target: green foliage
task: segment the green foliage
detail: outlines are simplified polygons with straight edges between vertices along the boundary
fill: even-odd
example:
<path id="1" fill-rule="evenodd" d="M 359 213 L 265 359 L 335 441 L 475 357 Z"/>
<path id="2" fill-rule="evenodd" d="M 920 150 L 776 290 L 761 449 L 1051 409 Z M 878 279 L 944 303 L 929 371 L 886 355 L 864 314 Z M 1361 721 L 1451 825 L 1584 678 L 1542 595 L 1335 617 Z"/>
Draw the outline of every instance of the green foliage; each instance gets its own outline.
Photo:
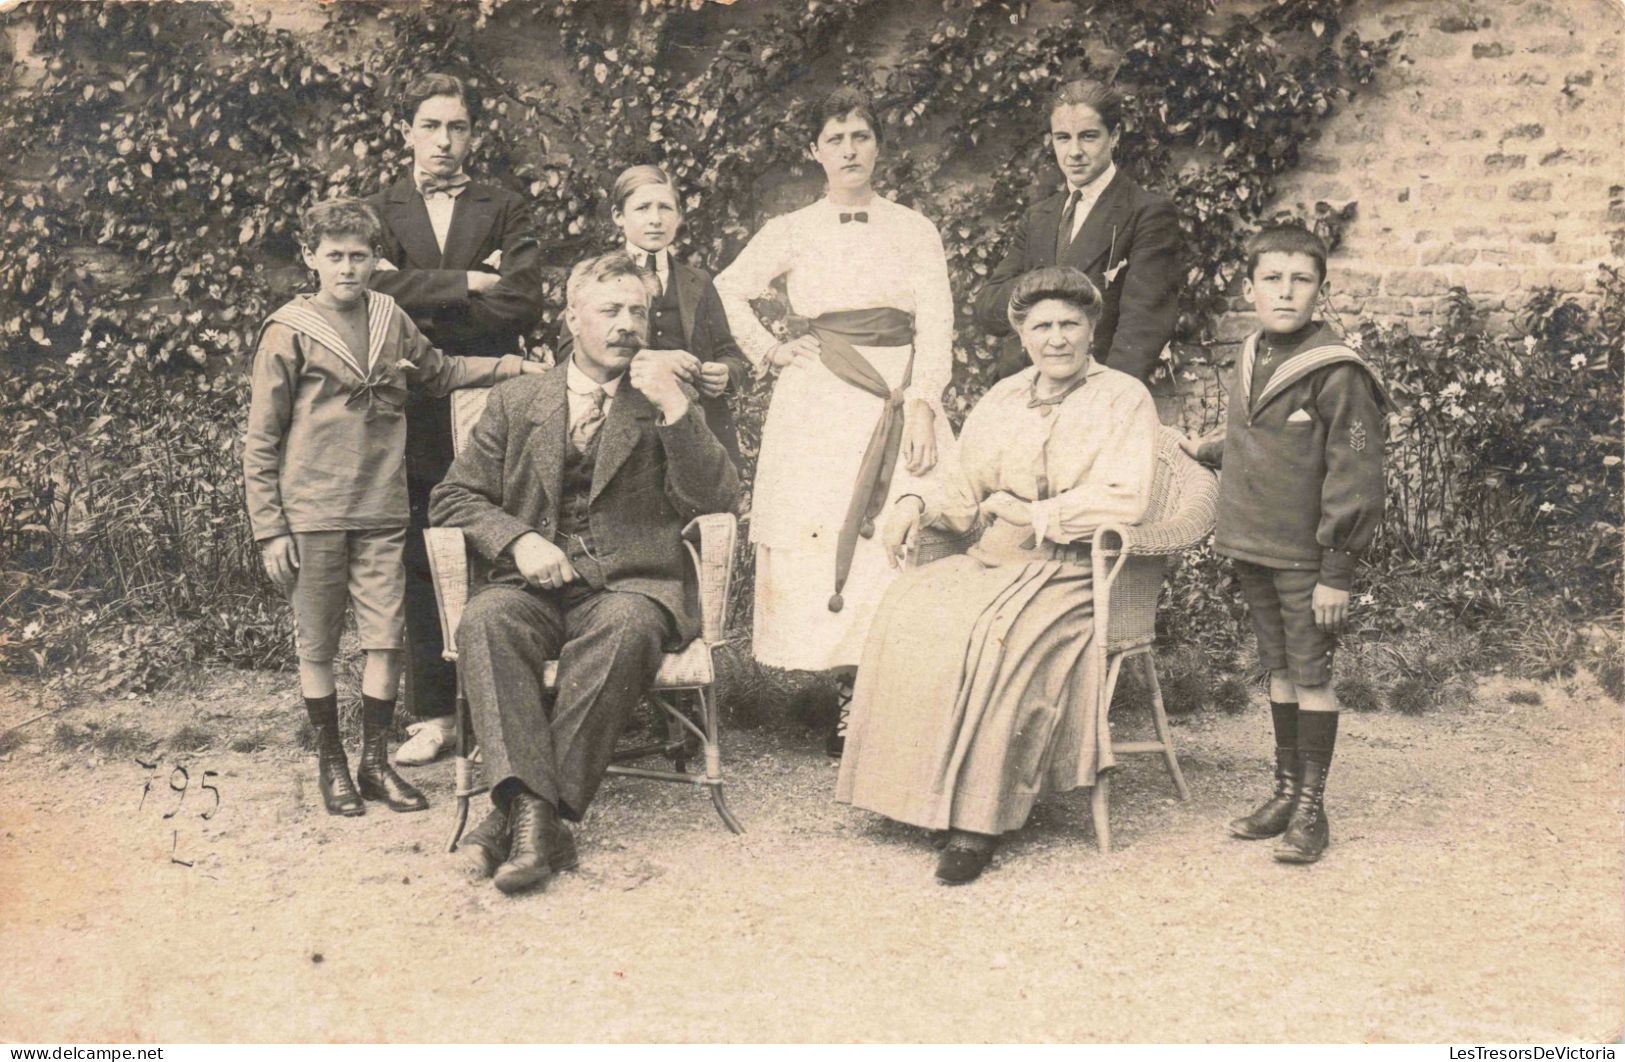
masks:
<path id="1" fill-rule="evenodd" d="M 1368 713 L 1379 710 L 1382 705 L 1381 694 L 1373 681 L 1365 675 L 1355 674 L 1338 680 L 1334 688 L 1340 710 Z"/>
<path id="2" fill-rule="evenodd" d="M 1442 585 L 1411 604 L 1410 613 L 1438 608 L 1467 623 L 1499 615 L 1512 593 L 1527 592 L 1570 616 L 1616 613 L 1620 608 L 1621 549 L 1622 375 L 1625 371 L 1625 274 L 1606 265 L 1600 271 L 1601 303 L 1594 311 L 1544 290 L 1533 293 L 1519 318 L 1521 337 L 1492 334 L 1464 291 L 1452 292 L 1441 324 L 1420 338 L 1398 328 L 1364 327 L 1358 338 L 1403 407 L 1391 423 L 1389 501 L 1384 528 L 1388 574 L 1421 568 Z M 1398 620 L 1407 620 L 1405 604 L 1395 602 Z"/>
<path id="3" fill-rule="evenodd" d="M 805 153 L 807 104 L 840 81 L 869 88 L 889 125 L 881 185 L 941 228 L 961 314 L 950 408 L 961 416 L 988 385 L 993 349 L 969 320 L 970 299 L 1000 255 L 1019 211 L 1056 178 L 1043 141 L 1043 98 L 1066 76 L 1115 73 L 1128 92 L 1121 164 L 1180 203 L 1191 254 L 1181 331 L 1192 342 L 1206 338 L 1239 262 L 1239 240 L 1321 121 L 1387 58 L 1393 40 L 1371 43 L 1340 30 L 1344 0 L 1275 0 L 1248 17 L 1215 15 L 1195 0 L 1038 12 L 1018 0 L 948 0 L 931 8 L 847 0 L 732 8 L 655 0 L 617 5 L 566 0 L 483 0 L 476 5 L 331 4 L 319 32 L 303 37 L 248 21 L 224 3 L 27 3 L 0 17 L 32 27 L 44 74 L 32 81 L 9 65 L 0 89 L 0 125 L 11 137 L 0 201 L 0 362 L 14 371 L 0 377 L 0 666 L 46 672 L 97 644 L 109 650 L 102 682 L 159 687 L 176 668 L 202 658 L 260 666 L 290 657 L 287 613 L 259 572 L 242 510 L 235 442 L 247 400 L 239 369 L 266 314 L 304 284 L 293 231 L 299 208 L 320 197 L 376 191 L 406 163 L 396 93 L 410 72 L 441 68 L 467 77 L 484 100 L 472 166 L 525 194 L 551 264 L 535 346 L 555 336 L 564 266 L 609 241 L 608 182 L 623 165 L 656 161 L 675 176 L 689 209 L 680 252 L 714 269 L 727 263 L 765 218 L 816 196 L 819 176 Z M 749 474 L 768 393 L 761 383 L 738 399 Z M 515 40 L 545 61 L 515 61 Z"/>

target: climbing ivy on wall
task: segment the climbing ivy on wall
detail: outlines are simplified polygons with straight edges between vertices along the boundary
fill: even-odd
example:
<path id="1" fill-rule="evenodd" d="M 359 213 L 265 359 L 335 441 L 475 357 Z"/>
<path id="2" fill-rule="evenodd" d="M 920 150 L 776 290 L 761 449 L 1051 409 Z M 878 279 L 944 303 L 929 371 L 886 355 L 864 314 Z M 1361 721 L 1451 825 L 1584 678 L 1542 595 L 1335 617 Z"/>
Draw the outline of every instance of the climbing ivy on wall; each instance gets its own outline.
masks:
<path id="1" fill-rule="evenodd" d="M 1129 97 L 1119 163 L 1178 203 L 1188 249 L 1180 328 L 1182 356 L 1199 361 L 1240 266 L 1239 244 L 1320 124 L 1388 59 L 1395 40 L 1365 41 L 1340 24 L 1348 0 L 1269 0 L 1236 17 L 1199 0 L 1128 4 L 954 0 L 904 5 L 873 0 L 738 3 L 483 0 L 472 5 L 329 4 L 317 32 L 294 36 L 218 3 L 25 3 L 2 16 L 9 30 L 26 30 L 40 68 L 17 66 L 0 73 L 0 125 L 10 141 L 0 174 L 0 360 L 10 471 L 0 471 L 0 560 L 0 568 L 46 573 L 0 592 L 80 611 L 92 596 L 141 613 L 144 587 L 117 543 L 86 553 L 82 536 L 98 532 L 95 492 L 68 488 L 111 467 L 148 469 L 152 477 L 117 495 L 134 512 L 197 482 L 229 502 L 236 489 L 233 410 L 245 405 L 240 366 L 266 313 L 306 283 L 293 232 L 299 208 L 319 197 L 373 193 L 406 164 L 396 94 L 412 71 L 441 68 L 468 77 L 484 99 L 472 167 L 525 195 L 552 269 L 533 347 L 551 344 L 567 264 L 609 241 L 608 183 L 623 165 L 656 161 L 681 185 L 689 210 L 681 251 L 712 270 L 725 266 L 763 220 L 819 194 L 818 169 L 805 157 L 807 105 L 839 82 L 863 86 L 877 101 L 888 129 L 879 182 L 885 191 L 938 223 L 961 313 L 950 407 L 961 415 L 989 383 L 992 348 L 969 318 L 970 300 L 1001 254 L 1020 210 L 1059 180 L 1044 141 L 1043 101 L 1058 82 L 1075 75 L 1114 76 Z M 195 580 L 189 615 L 229 598 L 215 650 L 236 660 L 265 656 L 264 640 L 237 621 L 271 624 L 240 511 L 224 501 L 208 509 L 206 536 L 184 510 L 146 520 L 158 570 Z M 152 462 L 153 447 L 184 434 L 152 427 L 208 411 L 213 441 Z M 759 389 L 741 399 L 749 446 L 766 396 Z M 1321 220 L 1347 218 L 1339 204 L 1319 210 Z"/>

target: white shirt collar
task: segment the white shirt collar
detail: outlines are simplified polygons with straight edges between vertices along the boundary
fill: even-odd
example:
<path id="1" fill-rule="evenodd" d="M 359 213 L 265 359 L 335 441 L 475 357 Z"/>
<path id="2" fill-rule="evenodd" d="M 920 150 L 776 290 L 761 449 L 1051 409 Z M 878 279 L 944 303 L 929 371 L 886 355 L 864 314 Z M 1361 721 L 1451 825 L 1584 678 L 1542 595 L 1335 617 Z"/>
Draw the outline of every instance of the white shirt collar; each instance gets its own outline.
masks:
<path id="1" fill-rule="evenodd" d="M 425 180 L 432 180 L 436 181 L 449 180 L 462 182 L 465 188 L 467 182 L 471 181 L 464 169 L 459 169 L 455 174 L 442 178 L 414 166 L 413 171 L 414 185 L 421 191 Z"/>
<path id="2" fill-rule="evenodd" d="M 1096 198 L 1111 182 L 1117 173 L 1114 161 L 1094 179 L 1081 186 L 1074 188 L 1068 182 L 1068 192 L 1077 191 L 1083 193 L 1084 198 Z"/>
<path id="3" fill-rule="evenodd" d="M 626 253 L 640 266 L 646 264 L 650 253 L 654 254 L 656 262 L 656 272 L 662 274 L 670 273 L 670 247 L 665 248 L 657 252 L 649 252 L 635 245 L 631 241 L 627 241 L 625 245 Z"/>
<path id="4" fill-rule="evenodd" d="M 621 374 L 601 385 L 591 378 L 578 367 L 573 353 L 567 368 L 567 388 L 578 395 L 587 396 L 597 389 L 603 389 L 611 399 L 615 396 L 625 374 Z"/>

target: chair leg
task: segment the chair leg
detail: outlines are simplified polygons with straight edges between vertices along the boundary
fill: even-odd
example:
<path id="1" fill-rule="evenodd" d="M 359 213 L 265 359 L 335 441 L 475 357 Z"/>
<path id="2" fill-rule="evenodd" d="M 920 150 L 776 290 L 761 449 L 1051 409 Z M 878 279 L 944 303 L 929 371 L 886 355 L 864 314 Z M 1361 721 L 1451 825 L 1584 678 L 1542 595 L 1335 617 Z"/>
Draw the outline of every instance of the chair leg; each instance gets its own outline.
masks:
<path id="1" fill-rule="evenodd" d="M 667 728 L 668 743 L 678 748 L 673 755 L 673 769 L 678 773 L 686 773 L 688 766 L 688 732 L 678 720 L 667 711 L 663 712 Z"/>
<path id="2" fill-rule="evenodd" d="M 719 725 L 715 708 L 709 689 L 703 688 L 695 691 L 700 707 L 706 736 L 704 749 L 706 778 L 715 810 L 732 833 L 741 834 L 746 831 L 731 811 L 724 796 L 721 770 L 719 737 Z"/>
<path id="3" fill-rule="evenodd" d="M 1147 652 L 1143 654 L 1143 667 L 1147 685 L 1150 692 L 1153 722 L 1158 740 L 1162 743 L 1166 766 L 1181 801 L 1189 800 L 1189 791 L 1178 762 L 1152 653 Z"/>
<path id="4" fill-rule="evenodd" d="M 455 852 L 466 827 L 470 809 L 470 777 L 472 768 L 466 756 L 458 755 L 455 767 L 455 797 L 456 809 L 452 831 L 447 847 L 447 852 Z"/>
<path id="5" fill-rule="evenodd" d="M 472 788 L 472 766 L 469 761 L 471 728 L 467 700 L 463 691 L 460 664 L 457 670 L 457 690 L 455 700 L 454 722 L 455 726 L 454 747 L 456 752 L 454 774 L 454 791 L 456 806 L 453 828 L 447 847 L 448 852 L 455 853 L 466 826 L 470 807 L 470 795 Z"/>
<path id="6" fill-rule="evenodd" d="M 1096 781 L 1091 793 L 1091 809 L 1098 850 L 1103 855 L 1110 853 L 1109 803 L 1110 775 L 1107 771 L 1096 774 Z"/>

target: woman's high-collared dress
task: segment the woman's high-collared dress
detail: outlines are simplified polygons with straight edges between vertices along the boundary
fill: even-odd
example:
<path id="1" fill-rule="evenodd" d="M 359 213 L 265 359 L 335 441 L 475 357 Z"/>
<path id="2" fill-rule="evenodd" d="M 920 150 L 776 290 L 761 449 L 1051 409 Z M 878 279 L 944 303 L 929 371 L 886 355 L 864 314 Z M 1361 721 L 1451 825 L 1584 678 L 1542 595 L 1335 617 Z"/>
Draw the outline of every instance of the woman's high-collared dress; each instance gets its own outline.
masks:
<path id="1" fill-rule="evenodd" d="M 1000 490 L 1032 503 L 1032 526 L 993 520 L 969 551 L 909 572 L 893 584 L 874 617 L 858 674 L 836 799 L 918 826 L 997 834 L 1019 829 L 1041 795 L 1093 784 L 1096 771 L 1113 763 L 1098 693 L 1103 676 L 1089 650 L 1094 636 L 1092 578 L 1085 549 L 1095 529 L 1105 522 L 1134 523 L 1150 503 L 1158 425 L 1154 404 L 1143 383 L 1095 363 L 1082 386 L 1054 405 L 1041 403 L 1033 389 L 1038 370 L 1030 368 L 995 385 L 968 416 L 959 440 L 958 475 L 943 475 L 937 491 L 924 493 L 927 524 L 961 533 L 976 525 L 979 502 Z"/>
<path id="2" fill-rule="evenodd" d="M 786 366 L 776 381 L 764 427 L 750 510 L 750 535 L 756 551 L 753 653 L 760 662 L 779 667 L 816 670 L 857 664 L 871 615 L 896 573 L 887 563 L 877 535 L 857 540 L 838 612 L 829 607 L 835 586 L 837 540 L 851 504 L 860 464 L 886 400 L 849 384 L 817 361 Z M 760 371 L 775 341 L 749 304 L 783 276 L 793 314 L 818 321 L 846 312 L 891 308 L 912 318 L 912 341 L 881 346 L 853 344 L 894 390 L 901 387 L 912 356 L 912 374 L 902 397 L 923 399 L 934 410 L 939 462 L 952 455 L 953 437 L 939 402 L 952 370 L 953 303 L 940 235 L 927 217 L 877 195 L 862 208 L 839 207 L 827 199 L 768 221 L 731 265 L 714 279 L 736 341 Z M 885 501 L 925 489 L 898 459 Z"/>

